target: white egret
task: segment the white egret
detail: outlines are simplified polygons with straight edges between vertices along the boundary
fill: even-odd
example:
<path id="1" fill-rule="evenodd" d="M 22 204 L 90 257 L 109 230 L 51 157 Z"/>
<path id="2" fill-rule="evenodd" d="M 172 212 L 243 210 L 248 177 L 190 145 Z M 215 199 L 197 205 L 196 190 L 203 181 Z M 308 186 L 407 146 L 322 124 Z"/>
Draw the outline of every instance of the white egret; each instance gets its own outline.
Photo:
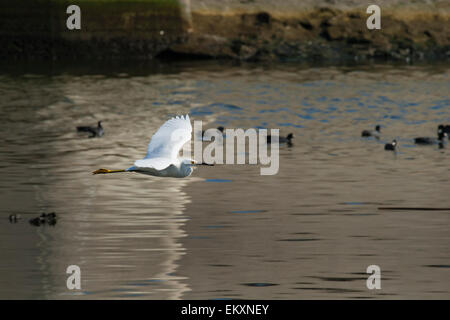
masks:
<path id="1" fill-rule="evenodd" d="M 135 172 L 154 176 L 182 178 L 191 175 L 193 169 L 192 165 L 196 164 L 196 161 L 192 159 L 179 157 L 179 152 L 185 143 L 191 141 L 192 128 L 188 114 L 185 117 L 179 116 L 172 118 L 164 123 L 153 136 L 148 146 L 147 154 L 144 159 L 137 160 L 132 167 L 124 170 L 117 170 L 99 169 L 93 172 L 93 174 L 100 174 L 124 172 Z"/>

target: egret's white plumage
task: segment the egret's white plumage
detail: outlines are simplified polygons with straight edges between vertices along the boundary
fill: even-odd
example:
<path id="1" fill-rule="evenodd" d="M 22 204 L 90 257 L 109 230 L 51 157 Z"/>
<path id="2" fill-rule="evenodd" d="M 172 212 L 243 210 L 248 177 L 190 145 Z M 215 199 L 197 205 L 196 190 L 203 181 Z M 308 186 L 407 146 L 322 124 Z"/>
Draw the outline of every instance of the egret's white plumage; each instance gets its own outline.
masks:
<path id="1" fill-rule="evenodd" d="M 152 137 L 148 145 L 147 153 L 145 159 L 158 158 L 168 158 L 172 159 L 177 158 L 180 150 L 184 144 L 191 140 L 192 128 L 188 114 L 185 117 L 179 116 L 173 118 L 165 122 Z"/>
<path id="2" fill-rule="evenodd" d="M 133 166 L 125 170 L 114 170 L 100 169 L 94 172 L 94 174 L 101 173 L 121 172 L 128 171 L 157 176 L 182 178 L 190 175 L 193 170 L 192 165 L 196 163 L 193 159 L 180 158 L 179 153 L 184 144 L 191 140 L 192 128 L 188 114 L 184 117 L 179 115 L 165 122 L 152 137 L 148 147 L 147 153 L 144 159 L 135 161 Z"/>

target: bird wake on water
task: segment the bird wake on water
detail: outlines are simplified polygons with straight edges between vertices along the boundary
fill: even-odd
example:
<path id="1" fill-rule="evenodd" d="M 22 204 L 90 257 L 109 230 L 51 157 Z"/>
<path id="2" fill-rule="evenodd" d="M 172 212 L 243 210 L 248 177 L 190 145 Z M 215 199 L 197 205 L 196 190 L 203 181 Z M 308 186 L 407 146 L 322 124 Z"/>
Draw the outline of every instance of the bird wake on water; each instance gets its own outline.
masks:
<path id="1" fill-rule="evenodd" d="M 185 143 L 191 141 L 192 128 L 188 114 L 185 117 L 179 116 L 172 118 L 164 123 L 153 136 L 148 146 L 147 154 L 144 159 L 135 161 L 134 165 L 127 169 L 121 170 L 98 169 L 92 174 L 101 174 L 125 172 L 134 172 L 148 175 L 164 177 L 172 177 L 181 178 L 190 176 L 193 171 L 193 165 L 197 165 L 196 161 L 192 159 L 179 157 L 179 152 Z"/>

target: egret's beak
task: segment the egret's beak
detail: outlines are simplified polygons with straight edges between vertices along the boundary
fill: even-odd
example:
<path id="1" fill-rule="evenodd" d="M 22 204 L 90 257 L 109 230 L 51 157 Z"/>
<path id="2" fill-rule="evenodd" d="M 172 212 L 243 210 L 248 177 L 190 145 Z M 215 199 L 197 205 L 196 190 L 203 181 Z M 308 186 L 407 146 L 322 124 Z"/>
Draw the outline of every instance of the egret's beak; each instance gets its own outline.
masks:
<path id="1" fill-rule="evenodd" d="M 210 166 L 214 166 L 214 164 L 202 163 L 196 165 Z"/>
<path id="2" fill-rule="evenodd" d="M 91 173 L 94 174 L 106 174 L 111 173 L 126 172 L 126 170 L 113 170 L 105 169 L 101 168 L 103 169 L 99 169 Z"/>

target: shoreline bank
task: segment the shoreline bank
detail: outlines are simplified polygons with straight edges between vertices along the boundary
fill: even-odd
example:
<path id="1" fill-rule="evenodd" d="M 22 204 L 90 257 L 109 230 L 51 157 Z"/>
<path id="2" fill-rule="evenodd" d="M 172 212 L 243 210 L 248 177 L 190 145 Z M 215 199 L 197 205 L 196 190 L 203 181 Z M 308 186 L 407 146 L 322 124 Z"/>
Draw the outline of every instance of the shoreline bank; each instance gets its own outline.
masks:
<path id="1" fill-rule="evenodd" d="M 313 62 L 322 61 L 330 63 L 372 61 L 433 62 L 450 60 L 450 5 L 440 1 L 431 1 L 427 4 L 402 4 L 399 0 L 388 4 L 384 1 L 371 1 L 382 5 L 381 30 L 368 30 L 366 24 L 369 14 L 365 13 L 366 4 L 362 3 L 352 6 L 352 0 L 347 0 L 338 5 L 331 1 L 287 1 L 277 8 L 270 0 L 243 1 L 231 0 L 221 2 L 214 0 L 193 1 L 185 0 L 145 0 L 128 2 L 115 0 L 69 1 L 80 6 L 82 13 L 82 29 L 71 31 L 66 28 L 66 8 L 70 2 L 65 0 L 45 0 L 32 2 L 21 0 L 13 6 L 1 2 L 0 57 L 7 60 L 20 59 L 88 59 L 97 60 L 120 59 L 135 59 L 148 60 L 157 57 L 165 59 L 230 59 L 244 61 L 298 61 Z"/>

